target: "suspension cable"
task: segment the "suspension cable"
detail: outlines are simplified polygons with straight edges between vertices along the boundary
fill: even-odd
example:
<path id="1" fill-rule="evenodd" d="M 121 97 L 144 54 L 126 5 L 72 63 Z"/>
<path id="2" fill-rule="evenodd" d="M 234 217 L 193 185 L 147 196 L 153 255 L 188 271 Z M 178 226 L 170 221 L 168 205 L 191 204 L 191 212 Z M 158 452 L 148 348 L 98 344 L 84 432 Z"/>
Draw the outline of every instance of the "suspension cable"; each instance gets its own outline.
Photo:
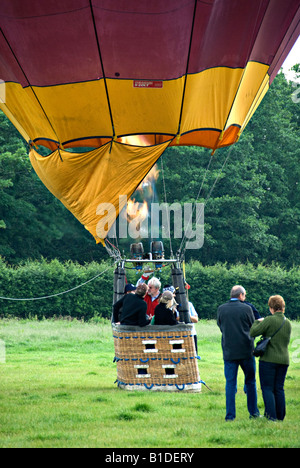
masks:
<path id="1" fill-rule="evenodd" d="M 200 213 L 196 219 L 196 225 L 203 212 L 205 207 L 207 203 L 210 198 L 215 187 L 218 182 L 222 172 L 226 165 L 232 152 L 233 146 L 231 146 L 226 157 L 222 166 L 219 171 L 211 188 L 203 203 L 203 208 Z M 184 243 L 186 241 L 188 228 L 192 220 L 193 215 L 195 210 L 196 204 L 200 196 L 207 173 L 211 164 L 211 163 L 213 156 L 213 152 L 210 159 L 210 160 L 205 172 L 203 180 L 196 199 L 195 202 L 189 221 L 187 228 L 185 228 L 185 231 L 179 250 L 180 253 Z M 181 255 L 181 259 L 185 257 L 184 256 L 186 248 L 184 248 Z"/>
<path id="2" fill-rule="evenodd" d="M 162 174 L 163 186 L 165 203 L 167 206 L 167 198 L 165 180 L 164 171 L 163 158 L 163 154 L 161 157 L 161 166 Z M 171 233 L 169 233 L 170 235 L 169 239 L 170 253 L 170 258 L 173 258 L 173 251 L 172 244 Z M 169 210 L 166 210 L 167 214 L 167 221 L 170 231 L 170 223 L 169 214 Z"/>
<path id="3" fill-rule="evenodd" d="M 31 301 L 42 300 L 63 295 L 80 288 L 91 282 L 95 280 L 99 277 L 101 276 L 114 266 L 115 265 L 110 265 L 110 266 L 100 273 L 96 275 L 92 278 L 81 284 L 65 291 L 54 294 L 43 296 L 32 298 L 16 298 L 4 297 L 0 296 L 0 299 L 10 301 Z"/>

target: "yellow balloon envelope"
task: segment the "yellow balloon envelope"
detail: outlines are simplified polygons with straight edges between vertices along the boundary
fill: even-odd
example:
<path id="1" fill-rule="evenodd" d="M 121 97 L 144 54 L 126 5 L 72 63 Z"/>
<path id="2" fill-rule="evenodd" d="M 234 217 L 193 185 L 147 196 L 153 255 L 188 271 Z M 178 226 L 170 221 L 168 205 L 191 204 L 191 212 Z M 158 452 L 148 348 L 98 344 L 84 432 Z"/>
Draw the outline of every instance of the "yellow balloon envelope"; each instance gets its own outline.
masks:
<path id="1" fill-rule="evenodd" d="M 195 145 L 215 149 L 235 143 L 264 96 L 299 34 L 300 28 L 300 0 L 191 0 L 126 0 L 54 0 L 50 2 L 35 0 L 0 0 L 0 78 L 5 84 L 5 93 L 1 93 L 0 107 L 31 146 L 30 159 L 37 174 L 50 191 L 85 225 L 99 243 L 105 236 L 96 232 L 103 214 L 98 206 L 107 203 L 113 205 L 117 215 L 120 209 L 120 195 L 130 196 L 166 148 L 173 145 Z M 41 145 L 53 151 L 48 157 L 41 157 L 34 148 Z M 78 147 L 94 148 L 84 153 L 67 151 Z M 108 231 L 114 218 L 107 217 Z"/>

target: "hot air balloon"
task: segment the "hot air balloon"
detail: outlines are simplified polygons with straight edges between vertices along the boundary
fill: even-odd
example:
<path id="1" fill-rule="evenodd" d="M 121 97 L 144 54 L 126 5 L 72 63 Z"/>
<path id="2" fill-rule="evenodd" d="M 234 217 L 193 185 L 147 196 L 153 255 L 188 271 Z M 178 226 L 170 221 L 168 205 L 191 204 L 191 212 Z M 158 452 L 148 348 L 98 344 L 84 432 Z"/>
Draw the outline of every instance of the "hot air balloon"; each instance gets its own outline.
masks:
<path id="1" fill-rule="evenodd" d="M 5 84 L 5 98 L 0 100 L 0 107 L 30 145 L 30 160 L 37 174 L 50 191 L 68 208 L 100 243 L 105 236 L 97 233 L 98 222 L 104 217 L 98 206 L 108 202 L 115 207 L 115 214 L 106 218 L 107 232 L 121 209 L 119 195 L 126 195 L 124 204 L 167 147 L 174 145 L 199 145 L 215 150 L 236 142 L 262 99 L 299 34 L 300 4 L 299 0 L 153 0 L 50 0 L 44 3 L 37 0 L 0 0 L 0 78 Z M 41 146 L 48 148 L 52 153 L 46 157 L 38 153 Z M 79 147 L 90 150 L 83 152 L 74 152 Z"/>
<path id="2" fill-rule="evenodd" d="M 94 237 L 97 243 L 103 243 L 119 212 L 167 147 L 178 145 L 198 145 L 214 150 L 236 143 L 269 87 L 300 33 L 300 0 L 46 0 L 0 0 L 0 85 L 6 84 L 0 88 L 0 108 L 12 122 L 30 146 L 29 158 L 35 171 L 47 188 L 66 206 Z M 174 332 L 168 329 L 148 329 L 146 338 L 143 331 L 113 326 L 119 387 L 126 389 L 201 391 L 201 384 L 193 341 L 181 262 L 171 259 L 173 283 L 182 304 L 180 312 L 182 325 Z M 120 262 L 115 270 L 114 295 L 124 292 L 124 262 Z M 41 147 L 47 148 L 51 154 L 44 156 Z M 105 230 L 99 230 L 99 223 L 102 227 L 105 218 Z"/>

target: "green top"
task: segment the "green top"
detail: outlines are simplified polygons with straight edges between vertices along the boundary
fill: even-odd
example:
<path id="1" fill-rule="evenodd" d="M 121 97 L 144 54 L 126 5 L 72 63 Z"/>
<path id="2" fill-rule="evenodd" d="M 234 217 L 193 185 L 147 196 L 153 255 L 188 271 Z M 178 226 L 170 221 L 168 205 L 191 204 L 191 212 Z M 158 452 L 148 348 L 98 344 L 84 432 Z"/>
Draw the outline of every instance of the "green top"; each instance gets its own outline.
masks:
<path id="1" fill-rule="evenodd" d="M 288 347 L 291 335 L 291 325 L 290 320 L 286 319 L 283 326 L 269 342 L 266 353 L 259 359 L 263 361 L 286 365 L 289 365 L 289 358 Z M 253 324 L 250 330 L 250 336 L 254 337 L 262 335 L 269 338 L 281 326 L 284 316 L 283 312 L 276 312 L 275 314 L 267 317 L 263 321 L 256 320 Z"/>

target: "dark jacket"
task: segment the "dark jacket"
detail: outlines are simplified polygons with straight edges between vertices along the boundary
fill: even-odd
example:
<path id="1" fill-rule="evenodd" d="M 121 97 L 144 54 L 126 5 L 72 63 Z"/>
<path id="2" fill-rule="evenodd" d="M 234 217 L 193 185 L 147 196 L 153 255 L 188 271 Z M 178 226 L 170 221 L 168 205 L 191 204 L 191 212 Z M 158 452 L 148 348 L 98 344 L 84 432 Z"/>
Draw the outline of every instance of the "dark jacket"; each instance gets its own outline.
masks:
<path id="1" fill-rule="evenodd" d="M 113 313 L 114 321 L 116 322 L 120 321 L 121 325 L 136 325 L 142 327 L 147 325 L 151 322 L 147 317 L 147 305 L 143 298 L 135 294 L 127 294 L 116 303 L 114 304 L 113 309 Z M 120 308 L 121 310 L 121 316 L 119 317 Z"/>
<path id="2" fill-rule="evenodd" d="M 250 359 L 253 354 L 254 344 L 254 340 L 250 336 L 250 329 L 255 320 L 253 312 L 250 306 L 238 300 L 230 300 L 230 301 L 220 306 L 217 312 L 217 323 L 222 333 L 222 342 L 223 356 L 224 360 L 231 360 Z"/>
<path id="3" fill-rule="evenodd" d="M 254 305 L 247 301 L 244 301 L 244 303 L 250 306 L 253 312 L 254 316 L 256 320 L 260 318 L 261 318 L 261 317 L 258 311 Z"/>
<path id="4" fill-rule="evenodd" d="M 174 314 L 171 309 L 168 309 L 164 303 L 160 303 L 160 304 L 156 306 L 154 313 L 155 320 L 154 323 L 156 325 L 177 325 L 177 322 Z"/>

